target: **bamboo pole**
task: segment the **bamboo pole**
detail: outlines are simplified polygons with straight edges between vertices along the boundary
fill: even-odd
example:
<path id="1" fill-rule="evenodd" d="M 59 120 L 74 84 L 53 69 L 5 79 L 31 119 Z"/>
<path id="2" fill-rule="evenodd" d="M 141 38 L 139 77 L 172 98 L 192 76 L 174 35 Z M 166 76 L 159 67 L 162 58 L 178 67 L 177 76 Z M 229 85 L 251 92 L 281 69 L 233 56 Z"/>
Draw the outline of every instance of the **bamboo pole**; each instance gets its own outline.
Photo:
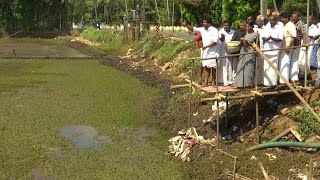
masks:
<path id="1" fill-rule="evenodd" d="M 217 116 L 217 125 L 216 129 L 217 133 L 217 139 L 216 137 L 217 143 L 217 148 L 219 145 L 219 136 L 220 132 L 219 134 L 220 128 L 219 129 L 220 124 L 219 105 L 219 99 L 217 99 L 217 112 L 216 110 Z M 214 59 L 216 60 L 216 72 L 215 70 L 216 76 L 215 82 L 216 86 L 216 94 L 220 93 L 219 92 L 218 89 L 219 91 L 218 86 L 218 58 Z M 212 78 L 212 87 L 214 83 L 213 80 L 215 78 Z M 213 71 L 214 68 L 212 68 L 212 70 Z M 213 72 L 212 72 L 212 76 L 213 76 Z M 211 116 L 214 117 L 214 116 L 215 115 Z"/>
<path id="2" fill-rule="evenodd" d="M 304 74 L 304 78 L 305 82 L 304 83 L 304 87 L 307 87 L 307 69 L 309 68 L 308 65 L 308 49 L 311 47 L 307 46 L 304 48 L 306 48 L 305 57 L 305 64 L 304 69 L 305 73 Z M 305 38 L 306 42 L 303 43 L 306 44 L 308 43 L 309 25 L 309 18 L 310 4 L 310 0 L 307 0 L 307 18 L 306 29 Z"/>
<path id="3" fill-rule="evenodd" d="M 191 106 L 192 90 L 193 76 L 194 64 L 194 60 L 192 60 L 191 72 L 189 88 L 189 114 L 188 123 L 190 127 L 191 125 L 191 120 L 192 108 L 191 110 L 192 106 Z"/>
<path id="4" fill-rule="evenodd" d="M 278 90 L 280 91 L 270 92 L 260 92 L 261 95 L 264 96 L 276 95 L 292 93 L 292 90 Z M 251 94 L 246 94 L 248 95 L 232 96 L 228 96 L 224 99 L 229 100 L 244 99 L 248 98 L 252 98 L 256 96 L 257 95 Z M 202 102 L 213 101 L 217 99 L 215 98 L 202 98 L 201 101 Z M 302 91 L 301 89 L 297 89 L 299 90 L 295 90 L 298 91 Z"/>
<path id="5" fill-rule="evenodd" d="M 188 84 L 172 85 L 170 88 L 170 89 L 174 89 L 181 88 L 190 87 L 190 83 Z"/>
<path id="6" fill-rule="evenodd" d="M 201 85 L 200 85 L 195 82 L 191 82 L 191 80 L 187 79 L 185 79 L 186 81 L 190 83 L 194 86 L 200 89 L 201 89 Z M 189 84 L 189 86 L 190 86 L 190 85 Z"/>
<path id="7" fill-rule="evenodd" d="M 289 82 L 281 73 L 273 64 L 269 59 L 259 48 L 255 43 L 250 43 L 253 47 L 264 59 L 269 65 L 277 74 L 286 84 L 299 99 L 306 107 L 320 124 L 320 119 L 316 112 L 313 109 L 305 100 L 297 91 Z"/>
<path id="8" fill-rule="evenodd" d="M 242 53 L 227 55 L 223 56 L 219 56 L 218 59 L 230 57 L 234 57 L 242 55 L 253 54 L 257 54 L 257 52 L 250 52 L 246 53 Z M 201 58 L 197 57 L 193 57 L 195 58 L 187 58 L 190 60 L 194 59 L 195 60 L 200 60 L 202 61 L 207 60 L 211 60 L 214 58 L 205 58 L 199 57 Z M 274 48 L 276 49 L 266 50 L 261 50 L 261 52 L 266 52 L 278 50 L 284 50 L 288 48 Z M 304 47 L 302 46 L 293 46 L 288 49 L 294 49 Z M 311 46 L 320 45 L 320 43 L 316 43 L 312 44 L 308 44 L 305 46 Z"/>

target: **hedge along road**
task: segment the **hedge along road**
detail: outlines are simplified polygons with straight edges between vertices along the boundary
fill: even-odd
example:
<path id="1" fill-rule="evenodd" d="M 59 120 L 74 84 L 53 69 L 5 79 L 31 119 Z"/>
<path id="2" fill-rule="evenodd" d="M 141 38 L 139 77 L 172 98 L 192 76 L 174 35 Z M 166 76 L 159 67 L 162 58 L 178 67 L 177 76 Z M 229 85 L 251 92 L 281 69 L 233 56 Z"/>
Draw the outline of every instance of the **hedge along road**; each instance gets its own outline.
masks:
<path id="1" fill-rule="evenodd" d="M 159 90 L 147 86 L 125 73 L 101 64 L 96 60 L 31 60 L 0 59 L 0 114 L 0 163 L 0 179 L 185 179 L 188 169 L 184 164 L 164 155 L 167 145 L 167 138 L 164 132 L 156 128 L 156 121 L 152 115 L 151 101 L 159 97 Z M 81 54 L 74 49 L 70 50 L 56 40 L 13 39 L 9 41 L 23 50 L 24 45 L 29 49 L 24 51 L 36 55 L 43 53 L 42 44 L 47 50 L 58 49 L 55 53 L 62 54 L 63 48 L 78 55 Z M 6 50 L 6 41 L 0 41 L 1 52 L 10 52 L 10 48 Z M 30 47 L 29 42 L 36 43 L 35 48 Z"/>

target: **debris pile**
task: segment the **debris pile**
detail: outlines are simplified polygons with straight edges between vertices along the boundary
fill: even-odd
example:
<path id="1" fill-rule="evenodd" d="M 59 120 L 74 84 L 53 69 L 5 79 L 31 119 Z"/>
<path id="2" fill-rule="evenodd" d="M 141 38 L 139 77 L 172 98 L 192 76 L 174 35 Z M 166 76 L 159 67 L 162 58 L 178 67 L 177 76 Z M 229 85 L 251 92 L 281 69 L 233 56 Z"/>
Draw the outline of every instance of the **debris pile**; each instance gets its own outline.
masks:
<path id="1" fill-rule="evenodd" d="M 191 162 L 191 158 L 189 156 L 190 151 L 193 146 L 193 145 L 198 144 L 205 145 L 214 145 L 217 139 L 213 138 L 208 140 L 204 139 L 204 137 L 197 134 L 196 130 L 193 126 L 192 128 L 190 128 L 186 131 L 182 130 L 178 132 L 178 136 L 172 137 L 174 138 L 168 139 L 171 144 L 170 146 L 169 144 L 169 152 L 171 155 L 176 157 L 184 161 Z"/>
<path id="2" fill-rule="evenodd" d="M 97 46 L 101 44 L 102 43 L 95 43 L 88 40 L 84 39 L 80 37 L 76 37 L 72 39 L 71 38 L 71 42 L 79 42 L 85 44 L 89 46 Z"/>

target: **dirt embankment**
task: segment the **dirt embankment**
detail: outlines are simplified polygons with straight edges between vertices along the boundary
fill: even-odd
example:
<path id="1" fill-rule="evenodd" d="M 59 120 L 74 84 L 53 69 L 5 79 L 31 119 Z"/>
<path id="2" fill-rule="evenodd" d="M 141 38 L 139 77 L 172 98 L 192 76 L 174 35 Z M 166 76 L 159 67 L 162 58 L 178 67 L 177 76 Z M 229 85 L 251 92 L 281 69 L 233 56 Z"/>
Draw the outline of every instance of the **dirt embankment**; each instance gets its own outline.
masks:
<path id="1" fill-rule="evenodd" d="M 226 113 L 222 113 L 220 128 L 221 136 L 223 140 L 219 145 L 219 149 L 238 158 L 235 165 L 234 164 L 234 159 L 218 150 L 215 146 L 205 146 L 195 145 L 192 149 L 190 154 L 192 161 L 189 165 L 191 166 L 190 179 L 230 179 L 234 166 L 240 178 L 240 175 L 248 177 L 252 179 L 263 179 L 264 175 L 258 165 L 261 162 L 270 175 L 279 179 L 295 179 L 299 177 L 306 177 L 309 164 L 312 160 L 314 173 L 320 173 L 320 165 L 319 152 L 315 151 L 306 151 L 306 149 L 285 148 L 283 149 L 276 148 L 257 151 L 248 153 L 244 153 L 245 149 L 253 145 L 257 142 L 255 131 L 255 101 L 250 99 L 231 102 L 230 105 L 228 119 L 228 125 Z M 216 122 L 207 123 L 203 123 L 203 120 L 207 120 L 213 113 L 211 109 L 212 103 L 200 103 L 199 98 L 204 95 L 199 93 L 191 98 L 192 116 L 189 122 L 189 102 L 188 89 L 169 90 L 172 83 L 168 77 L 172 77 L 173 72 L 165 73 L 158 66 L 154 66 L 154 62 L 136 63 L 142 60 L 123 59 L 115 56 L 110 56 L 92 51 L 85 45 L 73 42 L 67 44 L 89 54 L 98 57 L 102 63 L 125 72 L 137 78 L 147 85 L 161 89 L 161 97 L 154 105 L 154 114 L 158 121 L 158 125 L 174 136 L 179 130 L 191 127 L 195 127 L 199 134 L 207 138 L 215 137 L 216 133 Z M 259 112 L 261 140 L 267 141 L 289 128 L 298 124 L 286 116 L 299 102 L 294 95 L 284 95 L 286 96 L 268 97 L 259 99 Z M 298 141 L 292 134 L 283 136 L 290 140 Z M 287 108 L 286 113 L 283 109 Z M 313 176 L 315 179 L 320 177 Z"/>

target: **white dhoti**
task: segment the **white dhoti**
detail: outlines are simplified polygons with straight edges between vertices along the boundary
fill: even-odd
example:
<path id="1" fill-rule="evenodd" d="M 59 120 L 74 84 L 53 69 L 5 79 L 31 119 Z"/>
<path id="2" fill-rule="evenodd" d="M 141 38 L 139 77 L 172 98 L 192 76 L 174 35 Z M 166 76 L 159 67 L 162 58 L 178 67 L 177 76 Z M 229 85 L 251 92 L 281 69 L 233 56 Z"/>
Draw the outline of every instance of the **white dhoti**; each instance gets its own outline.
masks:
<path id="1" fill-rule="evenodd" d="M 286 51 L 281 51 L 280 53 L 279 64 L 279 68 L 280 66 L 279 70 L 281 73 L 285 78 L 285 79 L 289 81 L 290 79 L 290 65 L 292 54 L 292 50 L 288 53 L 284 52 Z M 284 80 L 283 81 L 280 77 L 279 82 L 281 83 L 285 83 Z"/>
<path id="2" fill-rule="evenodd" d="M 292 55 L 290 63 L 290 75 L 289 79 L 292 81 L 297 81 L 299 80 L 298 77 L 299 70 L 298 63 L 300 52 L 300 48 L 296 48 L 295 50 L 294 48 Z"/>
<path id="3" fill-rule="evenodd" d="M 231 60 L 228 59 L 230 58 L 221 58 L 218 65 L 218 82 L 224 85 L 225 86 L 232 84 L 234 80 L 232 70 L 232 65 Z"/>
<path id="4" fill-rule="evenodd" d="M 308 47 L 308 55 L 306 60 L 306 47 L 304 47 L 300 48 L 299 56 L 298 65 L 299 69 L 299 73 L 303 75 L 305 74 L 309 74 L 310 72 L 310 55 L 312 51 L 312 47 L 311 45 L 309 49 Z M 305 66 L 307 63 L 307 70 L 305 73 Z M 309 52 L 310 50 L 311 48 L 311 52 Z"/>
<path id="5" fill-rule="evenodd" d="M 207 60 L 202 60 L 202 66 L 204 67 L 215 68 L 217 65 L 216 60 L 217 62 L 216 58 L 220 56 L 219 55 L 217 52 L 210 50 L 210 48 L 206 48 L 208 49 L 203 50 L 202 56 L 204 57 L 202 58 Z M 213 59 L 208 59 L 211 58 Z"/>
<path id="6" fill-rule="evenodd" d="M 276 73 L 274 69 L 265 61 L 263 67 L 264 65 L 263 81 L 263 85 L 268 86 L 276 86 L 277 84 L 277 80 L 278 78 Z M 278 54 L 274 55 L 266 55 L 275 67 L 278 67 Z"/>

